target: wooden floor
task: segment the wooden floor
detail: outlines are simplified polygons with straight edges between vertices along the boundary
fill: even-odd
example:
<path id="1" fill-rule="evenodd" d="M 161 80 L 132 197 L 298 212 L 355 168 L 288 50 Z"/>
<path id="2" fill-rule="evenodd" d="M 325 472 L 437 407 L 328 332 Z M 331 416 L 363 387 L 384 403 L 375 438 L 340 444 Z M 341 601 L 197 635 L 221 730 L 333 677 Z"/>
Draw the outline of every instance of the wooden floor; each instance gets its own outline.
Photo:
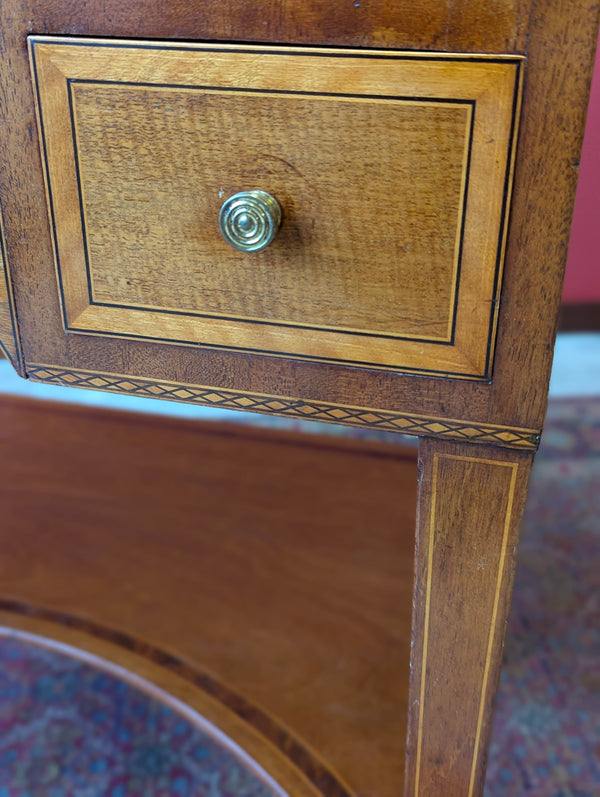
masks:
<path id="1" fill-rule="evenodd" d="M 251 724 L 266 748 L 257 756 L 271 772 L 282 773 L 281 757 L 306 780 L 308 793 L 390 797 L 400 794 L 404 749 L 417 474 L 415 449 L 120 413 L 1 397 L 0 402 L 0 606 L 12 624 L 26 626 L 28 617 L 78 630 L 82 641 L 103 638 L 132 651 L 131 666 L 142 656 L 154 657 L 154 664 L 180 673 L 225 705 L 230 715 Z"/>

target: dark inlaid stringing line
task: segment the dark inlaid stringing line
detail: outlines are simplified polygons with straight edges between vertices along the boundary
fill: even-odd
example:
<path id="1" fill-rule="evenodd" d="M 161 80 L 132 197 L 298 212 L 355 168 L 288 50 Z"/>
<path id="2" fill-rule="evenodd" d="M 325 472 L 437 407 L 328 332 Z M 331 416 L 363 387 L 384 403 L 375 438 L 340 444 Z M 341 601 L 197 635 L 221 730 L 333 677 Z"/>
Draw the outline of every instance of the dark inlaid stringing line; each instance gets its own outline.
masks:
<path id="1" fill-rule="evenodd" d="M 257 324 L 261 326 L 282 327 L 289 329 L 304 329 L 314 332 L 331 332 L 358 337 L 376 338 L 386 340 L 405 340 L 414 343 L 430 343 L 436 346 L 452 346 L 454 340 L 444 340 L 437 338 L 419 338 L 406 335 L 392 335 L 388 333 L 362 330 L 341 326 L 313 326 L 308 324 L 294 323 L 287 321 L 273 321 L 262 318 L 249 318 L 208 313 L 202 313 L 196 310 L 176 310 L 171 308 L 153 307 L 146 304 L 120 304 L 116 302 L 104 302 L 90 301 L 90 307 L 111 307 L 117 310 L 136 310 L 146 313 L 158 313 L 162 315 L 177 315 L 189 318 L 204 318 L 216 321 L 230 321 L 241 324 Z M 192 345 L 195 341 L 186 341 Z"/>
<path id="2" fill-rule="evenodd" d="M 467 160 L 464 177 L 465 183 L 459 240 L 459 246 L 454 284 L 454 304 L 452 312 L 452 324 L 451 329 L 450 344 L 454 345 L 455 341 L 455 337 L 460 287 L 460 275 L 461 271 L 467 207 L 470 182 L 469 181 L 474 133 L 476 106 L 476 101 L 473 100 L 471 110 L 471 120 L 469 134 L 468 151 Z M 487 369 L 484 369 L 483 377 L 487 375 Z"/>
<path id="3" fill-rule="evenodd" d="M 103 79 L 73 78 L 67 78 L 71 83 L 86 85 L 106 85 L 142 88 L 177 89 L 188 91 L 207 91 L 227 93 L 262 94 L 268 95 L 320 97 L 347 99 L 362 99 L 393 102 L 444 104 L 457 105 L 471 105 L 476 101 L 472 99 L 446 97 L 434 97 L 414 95 L 397 95 L 318 91 L 291 89 L 278 89 L 263 87 L 259 88 L 234 86 L 219 86 L 199 84 L 173 83 Z"/>
<path id="4" fill-rule="evenodd" d="M 508 234 L 509 215 L 508 196 L 513 174 L 512 161 L 516 145 L 517 127 L 517 111 L 520 99 L 523 61 L 518 59 L 515 64 L 516 71 L 513 98 L 511 124 L 507 155 L 507 165 L 504 184 L 501 215 L 500 231 L 497 252 L 494 276 L 492 310 L 489 323 L 488 345 L 486 355 L 485 372 L 490 380 L 492 376 L 492 352 L 495 342 L 494 332 L 499 311 L 499 307 L 495 306 L 500 302 L 500 274 L 503 268 L 506 253 L 503 254 L 504 242 Z"/>
<path id="5" fill-rule="evenodd" d="M 455 341 L 435 338 L 423 338 L 372 331 L 363 331 L 345 327 L 316 326 L 299 323 L 294 323 L 256 318 L 217 315 L 191 310 L 180 310 L 169 308 L 159 308 L 146 305 L 126 304 L 111 302 L 90 301 L 90 306 L 158 313 L 166 315 L 173 315 L 191 318 L 200 318 L 218 321 L 229 321 L 238 323 L 306 330 L 326 333 L 330 332 L 359 337 L 365 337 L 389 340 L 404 340 L 412 342 L 430 344 L 438 346 L 452 346 Z M 175 342 L 184 342 L 173 339 L 169 339 Z M 287 355 L 287 352 L 278 352 L 283 355 Z M 194 340 L 187 343 L 194 344 Z"/>
<path id="6" fill-rule="evenodd" d="M 427 376 L 448 377 L 481 381 L 487 381 L 487 375 L 465 373 L 460 371 L 426 369 L 422 367 L 373 363 L 372 361 L 349 360 L 342 360 L 330 357 L 284 352 L 273 350 L 236 346 L 229 344 L 203 343 L 182 339 L 166 338 L 130 333 L 122 333 L 100 329 L 86 328 L 77 327 L 72 325 L 66 325 L 66 331 L 98 337 L 109 337 L 154 342 L 169 345 L 185 345 L 193 348 L 256 354 L 264 356 L 272 356 L 301 361 L 320 362 L 348 367 L 357 366 L 372 370 L 389 370 L 399 374 L 406 373 L 422 374 Z M 134 309 L 125 307 L 124 309 Z"/>
<path id="7" fill-rule="evenodd" d="M 91 274 L 86 219 L 84 207 L 82 183 L 77 136 L 77 130 L 75 122 L 75 113 L 72 83 L 73 85 L 74 80 L 67 78 L 66 82 L 67 86 L 68 99 L 73 149 L 73 156 L 76 176 L 80 217 L 83 245 L 88 293 L 88 299 L 90 304 L 94 303 Z"/>
<path id="8" fill-rule="evenodd" d="M 44 120 L 42 109 L 38 70 L 35 46 L 31 46 L 30 50 L 33 68 L 35 88 L 36 101 L 40 131 L 39 131 L 41 143 L 42 155 L 46 177 L 46 181 L 48 196 L 50 221 L 52 232 L 52 240 L 55 258 L 57 279 L 59 290 L 60 304 L 64 328 L 68 328 L 64 287 L 60 265 L 57 232 L 56 227 L 54 202 L 50 177 L 49 165 Z M 34 40 L 31 45 L 36 45 Z"/>
<path id="9" fill-rule="evenodd" d="M 48 44 L 59 43 L 60 45 L 122 49 L 168 50 L 190 52 L 232 53 L 236 52 L 245 54 L 302 56 L 369 59 L 447 62 L 489 63 L 498 64 L 514 63 L 523 59 L 522 55 L 494 56 L 455 53 L 447 54 L 440 51 L 425 52 L 421 50 L 384 51 L 380 48 L 357 45 L 355 51 L 343 52 L 340 50 L 353 50 L 349 45 L 335 45 L 317 46 L 312 44 L 284 43 L 277 49 L 259 42 L 255 43 L 218 42 L 228 46 L 211 46 L 209 40 L 183 40 L 181 44 L 172 45 L 172 41 L 158 42 L 154 44 L 148 41 L 138 41 L 124 37 L 116 41 L 112 41 L 81 37 L 66 38 L 60 35 L 52 36 L 40 34 L 32 34 L 30 38 L 34 44 Z M 288 48 L 299 48 L 292 51 Z M 200 47 L 193 46 L 199 43 Z"/>
<path id="10" fill-rule="evenodd" d="M 11 361 L 11 355 L 7 348 L 5 344 L 0 339 L 0 350 L 2 350 L 7 360 Z"/>
<path id="11" fill-rule="evenodd" d="M 221 703 L 258 731 L 279 749 L 318 788 L 329 797 L 355 797 L 325 765 L 314 757 L 287 729 L 277 724 L 275 719 L 234 691 L 211 676 L 176 656 L 124 632 L 111 629 L 91 620 L 54 610 L 37 607 L 21 601 L 0 598 L 0 610 L 51 622 L 86 633 L 92 636 L 114 644 L 143 657 L 187 680 Z"/>

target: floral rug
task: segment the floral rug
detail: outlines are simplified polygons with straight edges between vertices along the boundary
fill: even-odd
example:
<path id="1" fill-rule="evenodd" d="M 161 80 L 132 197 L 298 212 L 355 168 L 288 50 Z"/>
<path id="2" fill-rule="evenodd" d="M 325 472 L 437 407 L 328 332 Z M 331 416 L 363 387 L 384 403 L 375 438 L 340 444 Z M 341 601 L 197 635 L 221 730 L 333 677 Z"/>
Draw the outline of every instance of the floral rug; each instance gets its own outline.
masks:
<path id="1" fill-rule="evenodd" d="M 502 678 L 497 704 L 485 791 L 486 797 L 599 797 L 600 789 L 600 398 L 575 400 L 556 399 L 551 403 L 542 446 L 536 460 L 524 522 Z M 232 749 L 167 707 L 128 684 L 77 659 L 22 640 L 0 635 L 0 797 L 192 797 L 267 797 L 276 791 Z"/>

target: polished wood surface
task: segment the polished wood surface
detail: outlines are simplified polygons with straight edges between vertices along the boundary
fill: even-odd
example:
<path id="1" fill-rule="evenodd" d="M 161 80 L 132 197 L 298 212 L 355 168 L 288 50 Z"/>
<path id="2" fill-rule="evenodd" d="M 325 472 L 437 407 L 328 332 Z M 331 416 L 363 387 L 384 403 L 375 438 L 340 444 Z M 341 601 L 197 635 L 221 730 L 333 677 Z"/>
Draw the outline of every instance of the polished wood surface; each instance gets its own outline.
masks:
<path id="1" fill-rule="evenodd" d="M 451 56 L 372 51 L 366 57 L 351 50 L 235 46 L 40 38 L 30 38 L 33 75 L 39 98 L 40 130 L 67 330 L 295 356 L 473 378 L 490 377 L 520 94 L 522 61 L 517 57 Z M 233 193 L 258 187 L 270 192 L 282 205 L 283 223 L 274 241 L 260 253 L 237 252 L 222 238 L 218 223 L 220 206 Z"/>
<path id="2" fill-rule="evenodd" d="M 4 553 L 6 609 L 27 611 L 35 623 L 74 623 L 81 634 L 104 639 L 102 629 L 117 629 L 128 651 L 143 646 L 176 670 L 193 661 L 191 681 L 203 683 L 274 748 L 280 772 L 288 765 L 326 797 L 400 794 L 405 712 L 410 713 L 405 792 L 412 797 L 480 795 L 491 702 L 499 670 L 518 521 L 531 459 L 541 432 L 600 8 L 595 0 L 417 1 L 357 3 L 223 2 L 102 1 L 74 5 L 63 0 L 3 0 L 0 84 L 0 201 L 5 233 L 8 304 L 15 310 L 27 376 L 46 381 L 409 432 L 427 438 L 422 447 L 412 639 L 408 640 L 413 535 L 414 464 L 382 452 L 356 455 L 333 444 L 305 444 L 282 466 L 283 445 L 252 434 L 228 448 L 221 435 L 187 434 L 173 455 L 171 427 L 148 449 L 138 426 L 111 431 L 100 416 L 88 427 L 77 413 L 65 424 L 38 410 L 9 416 L 3 484 L 12 529 Z M 44 175 L 27 47 L 28 35 L 133 39 L 180 42 L 313 46 L 356 48 L 348 58 L 374 55 L 368 48 L 444 53 L 465 60 L 471 52 L 524 58 L 525 74 L 501 295 L 489 298 L 494 358 L 485 380 L 439 378 L 360 364 L 297 359 L 298 352 L 264 353 L 233 350 L 240 340 L 202 339 L 204 346 L 138 339 L 141 329 L 105 318 L 98 336 L 90 323 L 75 332 L 63 316 L 56 281 L 53 236 L 81 248 L 76 237 L 54 235 Z M 98 108 L 114 99 L 105 93 L 80 92 L 75 101 L 95 142 L 109 132 L 99 124 Z M 101 189 L 91 172 L 107 165 L 99 154 L 84 150 L 80 164 L 94 192 Z M 98 252 L 113 245 L 99 221 L 106 195 L 91 209 Z M 354 296 L 353 322 L 372 330 L 375 301 L 364 309 Z M 146 284 L 159 305 L 169 305 L 175 292 L 151 278 Z M 236 312 L 262 312 L 266 298 L 237 297 Z M 57 158 L 58 186 L 72 197 L 68 160 Z M 161 112 L 182 110 L 181 100 L 161 95 Z M 86 290 L 80 290 L 75 316 L 86 321 Z M 57 108 L 67 69 L 54 74 Z M 122 276 L 113 288 L 124 301 L 131 298 Z M 166 311 L 141 310 L 151 327 Z M 442 298 L 411 297 L 432 309 Z M 115 451 L 128 449 L 105 465 L 107 444 Z M 409 656 L 412 674 L 409 701 L 405 688 Z M 67 217 L 74 230 L 81 223 L 77 209 Z M 279 309 L 271 307 L 268 322 L 280 324 Z M 181 301 L 194 308 L 191 291 L 182 290 Z M 382 366 L 375 346 L 367 363 Z M 213 508 L 209 527 L 202 522 L 204 508 Z M 278 118 L 293 127 L 293 117 L 278 110 Z M 325 480 L 344 475 L 335 489 Z M 286 531 L 263 535 L 265 526 Z M 298 326 L 297 306 L 288 321 Z M 418 158 L 428 149 L 418 141 Z M 306 304 L 314 317 L 314 296 Z"/>
<path id="3" fill-rule="evenodd" d="M 1 541 L 0 574 L 2 600 L 31 605 L 109 628 L 178 657 L 223 686 L 212 691 L 230 711 L 242 705 L 250 736 L 263 733 L 263 760 L 273 744 L 327 794 L 397 795 L 401 791 L 406 722 L 417 471 L 415 449 L 177 421 L 3 398 L 0 403 L 3 450 L 0 466 Z"/>
<path id="4" fill-rule="evenodd" d="M 349 10 L 350 20 L 336 28 L 343 10 L 335 4 L 325 12 L 315 4 L 280 17 L 281 6 L 236 4 L 235 20 L 224 30 L 228 9 L 222 4 L 203 4 L 200 10 L 187 3 L 128 3 L 126 10 L 111 0 L 98 8 L 93 3 L 74 11 L 59 0 L 43 3 L 9 0 L 2 5 L 7 17 L 1 95 L 6 114 L 6 135 L 2 137 L 0 156 L 5 164 L 0 179 L 7 246 L 24 352 L 29 364 L 62 367 L 68 374 L 88 371 L 219 389 L 278 397 L 284 402 L 319 402 L 333 409 L 356 407 L 430 418 L 443 416 L 473 426 L 486 424 L 539 431 L 542 425 L 561 277 L 564 263 L 598 17 L 598 6 L 591 1 L 546 3 L 536 1 L 505 4 L 452 4 L 452 12 L 441 2 L 397 3 L 391 11 L 385 2 Z M 198 347 L 64 333 L 58 294 L 47 289 L 56 278 L 34 110 L 33 88 L 25 46 L 27 34 L 118 36 L 156 39 L 185 38 L 332 45 L 378 45 L 385 27 L 385 46 L 464 52 L 511 53 L 527 57 L 527 63 L 506 259 L 492 382 L 454 381 L 338 365 L 210 349 L 199 357 Z M 409 42 L 408 31 L 422 30 Z M 538 387 L 530 389 L 533 374 Z M 277 412 L 275 403 L 266 411 Z"/>
<path id="5" fill-rule="evenodd" d="M 472 797 L 483 792 L 486 752 L 490 736 L 492 703 L 499 679 L 503 643 L 510 602 L 520 517 L 523 509 L 532 455 L 489 448 L 436 441 L 424 441 L 420 453 L 421 459 L 417 537 L 415 598 L 412 630 L 414 645 L 411 677 L 408 751 L 405 796 L 440 795 Z M 456 739 L 456 744 L 448 747 L 447 738 Z"/>

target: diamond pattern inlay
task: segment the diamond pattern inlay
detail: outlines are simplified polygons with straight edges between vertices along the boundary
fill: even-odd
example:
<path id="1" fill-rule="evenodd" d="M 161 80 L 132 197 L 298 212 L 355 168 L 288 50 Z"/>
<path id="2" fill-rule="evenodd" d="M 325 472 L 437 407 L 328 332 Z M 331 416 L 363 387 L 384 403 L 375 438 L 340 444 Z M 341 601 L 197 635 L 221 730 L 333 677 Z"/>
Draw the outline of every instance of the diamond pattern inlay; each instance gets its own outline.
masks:
<path id="1" fill-rule="evenodd" d="M 464 421 L 415 416 L 386 410 L 370 410 L 288 398 L 263 396 L 249 393 L 242 394 L 231 391 L 178 383 L 157 383 L 142 377 L 121 376 L 63 369 L 40 364 L 28 367 L 28 376 L 35 380 L 104 390 L 215 406 L 232 409 L 243 409 L 256 412 L 271 412 L 290 417 L 308 417 L 328 422 L 342 422 L 348 425 L 362 426 L 416 435 L 441 437 L 445 439 L 463 440 L 507 446 L 524 450 L 536 450 L 539 440 L 539 432 L 532 429 L 519 429 L 510 427 L 468 423 Z"/>
<path id="2" fill-rule="evenodd" d="M 438 423 L 434 423 L 432 424 L 428 424 L 427 427 L 428 430 L 435 433 L 440 433 L 448 430 L 448 427 L 442 424 Z"/>

